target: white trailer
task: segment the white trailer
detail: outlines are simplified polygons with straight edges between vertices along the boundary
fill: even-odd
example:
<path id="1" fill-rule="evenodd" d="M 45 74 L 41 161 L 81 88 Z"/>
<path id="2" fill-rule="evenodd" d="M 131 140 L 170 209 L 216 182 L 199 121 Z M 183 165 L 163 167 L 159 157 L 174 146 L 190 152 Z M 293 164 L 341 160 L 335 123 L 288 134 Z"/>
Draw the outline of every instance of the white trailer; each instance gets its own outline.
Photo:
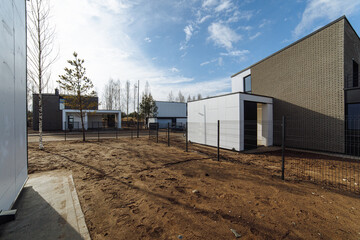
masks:
<path id="1" fill-rule="evenodd" d="M 211 146 L 217 146 L 217 123 L 220 119 L 220 147 L 226 149 L 232 149 L 237 151 L 241 151 L 251 147 L 255 147 L 260 145 L 269 146 L 273 145 L 273 99 L 268 97 L 244 93 L 237 92 L 190 102 L 188 102 L 188 136 L 190 141 L 193 142 Z M 249 115 L 254 117 L 249 120 Z"/>
<path id="2" fill-rule="evenodd" d="M 0 211 L 9 210 L 12 206 L 23 187 L 27 179 L 27 158 L 26 113 L 26 20 L 25 0 L 2 0 L 0 6 L 0 77 L 1 81 L 0 96 L 0 121 L 1 125 L 0 130 Z"/>

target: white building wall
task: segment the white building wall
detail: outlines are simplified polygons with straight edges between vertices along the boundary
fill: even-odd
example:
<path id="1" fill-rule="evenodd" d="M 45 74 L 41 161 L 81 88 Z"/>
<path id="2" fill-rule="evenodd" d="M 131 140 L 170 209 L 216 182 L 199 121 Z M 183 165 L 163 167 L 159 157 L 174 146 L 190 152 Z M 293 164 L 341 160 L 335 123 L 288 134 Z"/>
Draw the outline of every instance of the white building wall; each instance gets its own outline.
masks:
<path id="1" fill-rule="evenodd" d="M 16 199 L 27 179 L 27 151 L 26 128 L 26 32 L 25 19 L 26 15 L 25 8 L 25 1 L 21 0 L 2 0 L 0 6 L 0 77 L 1 81 L 0 96 L 0 121 L 2 125 L 0 128 L 0 210 L 9 210 Z"/>
<path id="2" fill-rule="evenodd" d="M 250 101 L 259 103 L 258 106 L 258 130 L 258 145 L 271 146 L 273 143 L 273 118 L 272 107 L 273 99 L 271 98 L 248 94 L 237 93 L 217 97 L 205 99 L 188 103 L 188 134 L 189 140 L 193 142 L 216 147 L 217 145 L 217 121 L 220 120 L 220 148 L 233 149 L 239 151 L 244 150 L 244 101 Z"/>
<path id="3" fill-rule="evenodd" d="M 91 127 L 92 122 L 98 121 L 101 122 L 102 120 L 102 115 L 105 114 L 114 114 L 116 120 L 121 119 L 121 111 L 113 110 L 83 110 L 84 113 L 85 111 L 84 126 L 86 130 L 90 127 Z M 78 122 L 79 124 L 79 128 L 81 128 L 81 122 L 80 111 L 78 110 L 70 109 L 66 109 L 62 111 L 62 130 L 65 130 L 65 124 L 67 121 L 69 115 L 75 116 L 74 117 L 74 122 Z M 121 128 L 121 121 L 118 121 L 118 128 Z"/>
<path id="4" fill-rule="evenodd" d="M 190 141 L 211 146 L 217 146 L 217 121 L 220 120 L 220 147 L 230 149 L 240 150 L 240 126 L 239 122 L 240 114 L 240 107 L 239 105 L 240 101 L 239 94 L 232 94 L 220 97 L 210 98 L 188 103 L 188 133 Z"/>
<path id="5" fill-rule="evenodd" d="M 99 121 L 101 123 L 103 118 L 102 115 L 100 115 L 88 114 L 88 127 L 91 128 L 96 128 Z"/>
<path id="6" fill-rule="evenodd" d="M 248 69 L 232 78 L 231 77 L 232 85 L 232 92 L 244 92 L 244 85 L 243 78 L 251 74 L 251 69 Z"/>

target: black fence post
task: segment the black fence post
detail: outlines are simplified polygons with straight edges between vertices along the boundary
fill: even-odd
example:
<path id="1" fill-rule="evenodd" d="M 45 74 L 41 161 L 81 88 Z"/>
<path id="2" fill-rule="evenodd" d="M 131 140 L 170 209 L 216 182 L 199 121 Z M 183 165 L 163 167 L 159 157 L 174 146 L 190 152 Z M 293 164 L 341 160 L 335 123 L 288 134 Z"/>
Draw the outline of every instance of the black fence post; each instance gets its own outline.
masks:
<path id="1" fill-rule="evenodd" d="M 186 141 L 186 152 L 188 152 L 188 123 L 186 123 L 185 127 Z"/>
<path id="2" fill-rule="evenodd" d="M 66 124 L 65 126 L 64 130 L 65 128 L 64 132 L 65 138 L 65 142 L 67 140 L 66 131 Z"/>
<path id="3" fill-rule="evenodd" d="M 157 143 L 159 142 L 158 139 L 159 129 L 159 125 L 157 122 L 156 127 L 156 137 L 157 141 L 156 139 Z"/>
<path id="4" fill-rule="evenodd" d="M 117 127 L 115 128 L 116 134 L 116 139 L 118 139 L 118 131 L 117 133 L 118 129 Z"/>
<path id="5" fill-rule="evenodd" d="M 284 180 L 285 178 L 285 116 L 283 116 L 282 119 L 282 174 L 281 179 Z"/>
<path id="6" fill-rule="evenodd" d="M 218 120 L 217 133 L 217 160 L 220 161 L 220 120 Z"/>
<path id="7" fill-rule="evenodd" d="M 137 123 L 137 138 L 139 138 L 139 120 Z"/>
<path id="8" fill-rule="evenodd" d="M 149 134 L 149 139 L 150 141 L 151 137 L 150 127 L 148 128 Z"/>
<path id="9" fill-rule="evenodd" d="M 131 128 L 130 132 L 131 130 L 131 139 L 133 139 L 133 129 Z"/>
<path id="10" fill-rule="evenodd" d="M 100 128 L 98 126 L 98 141 L 100 141 Z"/>
<path id="11" fill-rule="evenodd" d="M 168 123 L 168 129 L 167 127 L 168 137 L 168 146 L 170 146 L 170 123 Z"/>

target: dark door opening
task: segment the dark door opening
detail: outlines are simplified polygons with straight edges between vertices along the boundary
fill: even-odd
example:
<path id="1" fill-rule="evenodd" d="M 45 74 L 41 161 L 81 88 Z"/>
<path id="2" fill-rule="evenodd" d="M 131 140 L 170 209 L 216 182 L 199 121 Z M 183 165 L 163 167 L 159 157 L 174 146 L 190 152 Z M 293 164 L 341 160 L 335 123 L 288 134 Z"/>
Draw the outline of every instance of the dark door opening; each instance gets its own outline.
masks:
<path id="1" fill-rule="evenodd" d="M 257 148 L 257 104 L 256 102 L 244 101 L 244 150 L 248 150 L 252 149 Z"/>
<path id="2" fill-rule="evenodd" d="M 353 103 L 351 104 L 347 104 L 346 107 L 347 116 L 346 117 L 346 154 L 357 156 L 360 156 L 360 103 Z"/>
<path id="3" fill-rule="evenodd" d="M 111 128 L 115 127 L 115 115 L 107 115 L 107 125 L 110 129 Z"/>

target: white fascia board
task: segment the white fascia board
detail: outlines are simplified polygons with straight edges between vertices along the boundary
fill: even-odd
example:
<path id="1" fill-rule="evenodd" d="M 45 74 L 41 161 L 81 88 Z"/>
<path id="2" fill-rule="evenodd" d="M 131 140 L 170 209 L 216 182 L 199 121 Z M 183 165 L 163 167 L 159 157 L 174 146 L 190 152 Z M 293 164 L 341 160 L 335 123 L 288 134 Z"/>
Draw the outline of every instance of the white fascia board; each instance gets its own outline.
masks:
<path id="1" fill-rule="evenodd" d="M 273 98 L 269 97 L 255 95 L 249 94 L 241 94 L 240 92 L 240 100 L 246 101 L 250 101 L 260 103 L 272 104 L 273 102 Z"/>

